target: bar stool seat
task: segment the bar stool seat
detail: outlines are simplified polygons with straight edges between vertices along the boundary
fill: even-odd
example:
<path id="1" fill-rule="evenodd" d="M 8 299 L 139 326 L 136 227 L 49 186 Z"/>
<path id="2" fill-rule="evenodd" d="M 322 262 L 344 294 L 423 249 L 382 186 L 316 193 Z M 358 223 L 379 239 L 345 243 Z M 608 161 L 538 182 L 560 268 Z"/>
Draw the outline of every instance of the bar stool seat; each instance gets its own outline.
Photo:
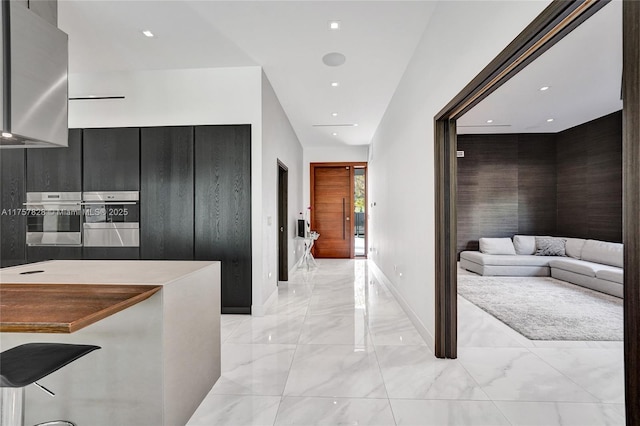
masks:
<path id="1" fill-rule="evenodd" d="M 2 421 L 13 424 L 22 423 L 23 417 L 22 407 L 24 403 L 23 394 L 25 386 L 30 385 L 56 371 L 68 364 L 89 353 L 100 348 L 99 346 L 55 343 L 26 343 L 0 353 L 0 388 L 20 388 L 21 394 L 10 395 L 3 393 L 3 398 L 9 396 L 15 400 L 10 404 L 1 401 L 4 409 L 8 404 L 15 413 L 2 413 Z"/>

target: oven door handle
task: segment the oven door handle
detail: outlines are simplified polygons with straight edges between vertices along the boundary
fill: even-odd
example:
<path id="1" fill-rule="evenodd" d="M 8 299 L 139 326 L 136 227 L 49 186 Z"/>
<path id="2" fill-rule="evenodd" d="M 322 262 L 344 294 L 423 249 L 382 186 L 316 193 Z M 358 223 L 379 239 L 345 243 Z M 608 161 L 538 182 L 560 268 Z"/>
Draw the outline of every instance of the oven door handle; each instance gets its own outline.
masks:
<path id="1" fill-rule="evenodd" d="M 138 204 L 137 202 L 127 201 L 86 201 L 81 203 L 81 205 L 134 205 Z"/>

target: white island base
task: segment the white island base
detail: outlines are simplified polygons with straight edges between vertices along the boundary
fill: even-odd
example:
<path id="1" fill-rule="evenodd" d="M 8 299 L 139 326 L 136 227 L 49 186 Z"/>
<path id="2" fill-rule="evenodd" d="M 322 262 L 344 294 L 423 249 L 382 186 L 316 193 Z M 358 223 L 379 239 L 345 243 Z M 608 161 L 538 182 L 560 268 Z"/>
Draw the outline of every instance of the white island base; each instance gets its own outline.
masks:
<path id="1" fill-rule="evenodd" d="M 102 348 L 66 366 L 38 382 L 57 394 L 52 398 L 33 385 L 26 387 L 25 425 L 60 419 L 70 420 L 82 426 L 116 425 L 123 426 L 185 425 L 196 409 L 220 376 L 220 262 L 164 261 L 49 261 L 0 270 L 0 283 L 75 284 L 146 284 L 163 286 L 161 290 L 147 299 L 73 333 L 0 333 L 0 351 L 28 342 L 50 342 L 92 344 Z M 43 269 L 39 274 L 23 275 L 19 272 Z"/>

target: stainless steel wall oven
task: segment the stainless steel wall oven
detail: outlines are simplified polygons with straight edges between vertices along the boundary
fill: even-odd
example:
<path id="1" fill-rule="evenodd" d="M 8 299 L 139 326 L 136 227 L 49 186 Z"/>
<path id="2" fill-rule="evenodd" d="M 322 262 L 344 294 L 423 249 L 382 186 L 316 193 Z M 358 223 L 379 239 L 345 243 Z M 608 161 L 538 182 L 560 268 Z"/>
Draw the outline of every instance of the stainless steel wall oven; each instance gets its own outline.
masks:
<path id="1" fill-rule="evenodd" d="M 139 247 L 139 191 L 120 191 L 118 192 L 82 192 L 84 216 L 83 237 L 85 247 Z"/>
<path id="2" fill-rule="evenodd" d="M 29 192 L 26 197 L 27 201 L 21 214 L 27 215 L 26 243 L 30 246 L 82 246 L 82 225 L 81 192 Z"/>

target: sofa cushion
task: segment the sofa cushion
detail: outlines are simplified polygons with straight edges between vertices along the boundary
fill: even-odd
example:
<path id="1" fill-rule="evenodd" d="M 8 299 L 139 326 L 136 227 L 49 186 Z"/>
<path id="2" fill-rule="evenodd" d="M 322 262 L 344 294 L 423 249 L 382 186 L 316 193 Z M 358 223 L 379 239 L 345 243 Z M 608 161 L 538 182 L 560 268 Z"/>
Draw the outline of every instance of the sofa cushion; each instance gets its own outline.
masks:
<path id="1" fill-rule="evenodd" d="M 521 255 L 531 255 L 535 254 L 536 249 L 535 242 L 535 236 L 521 235 L 514 235 L 513 239 L 513 243 L 515 248 L 516 254 Z"/>
<path id="2" fill-rule="evenodd" d="M 582 250 L 584 245 L 586 241 L 585 239 L 575 238 L 569 238 L 561 237 L 566 240 L 565 245 L 566 256 L 571 257 L 577 259 L 582 259 Z"/>
<path id="3" fill-rule="evenodd" d="M 614 282 L 621 284 L 624 284 L 624 274 L 622 269 L 614 270 L 606 269 L 608 270 L 600 270 L 596 272 L 596 277 L 603 280 Z"/>
<path id="4" fill-rule="evenodd" d="M 465 251 L 460 254 L 460 258 L 480 265 L 501 266 L 549 266 L 549 261 L 556 257 L 550 257 L 530 255 L 519 255 L 515 256 L 511 255 L 489 255 L 475 251 Z"/>
<path id="5" fill-rule="evenodd" d="M 561 238 L 549 237 L 535 237 L 536 246 L 536 250 L 535 254 L 539 256 L 565 256 L 565 240 Z"/>
<path id="6" fill-rule="evenodd" d="M 563 257 L 565 258 L 554 257 L 549 262 L 550 267 L 564 270 L 591 277 L 596 277 L 596 273 L 600 271 L 615 271 L 620 270 L 620 268 L 587 261 Z"/>
<path id="7" fill-rule="evenodd" d="M 516 255 L 515 249 L 513 244 L 510 238 L 480 238 L 479 241 L 480 251 L 485 254 L 502 255 Z"/>
<path id="8" fill-rule="evenodd" d="M 581 257 L 584 260 L 602 264 L 616 266 L 622 268 L 623 266 L 623 244 L 592 240 L 587 240 L 584 245 Z"/>

